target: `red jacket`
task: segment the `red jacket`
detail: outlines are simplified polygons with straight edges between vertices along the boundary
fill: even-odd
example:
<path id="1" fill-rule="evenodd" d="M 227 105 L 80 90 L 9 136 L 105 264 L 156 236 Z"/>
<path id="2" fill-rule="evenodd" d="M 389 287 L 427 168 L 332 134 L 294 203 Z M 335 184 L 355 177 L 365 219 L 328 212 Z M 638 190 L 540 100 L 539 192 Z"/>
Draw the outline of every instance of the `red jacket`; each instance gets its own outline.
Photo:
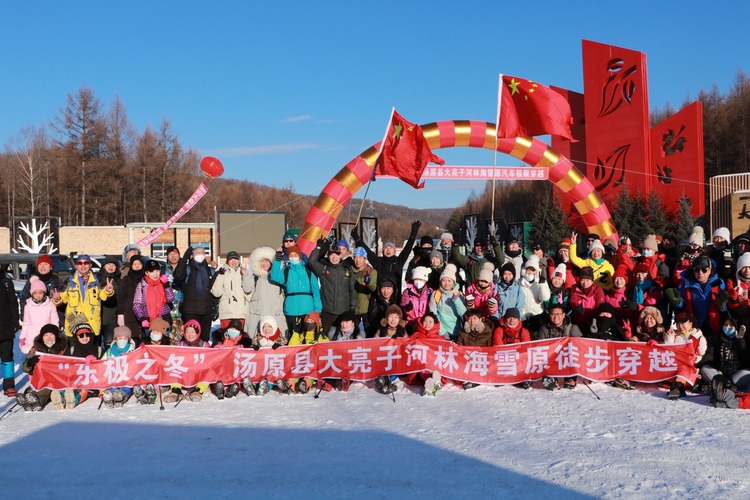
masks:
<path id="1" fill-rule="evenodd" d="M 531 341 L 530 332 L 525 328 L 523 328 L 523 324 L 519 321 L 516 327 L 512 329 L 505 323 L 505 319 L 501 318 L 498 327 L 496 327 L 493 333 L 493 346 L 498 346 L 523 342 L 527 342 Z"/>

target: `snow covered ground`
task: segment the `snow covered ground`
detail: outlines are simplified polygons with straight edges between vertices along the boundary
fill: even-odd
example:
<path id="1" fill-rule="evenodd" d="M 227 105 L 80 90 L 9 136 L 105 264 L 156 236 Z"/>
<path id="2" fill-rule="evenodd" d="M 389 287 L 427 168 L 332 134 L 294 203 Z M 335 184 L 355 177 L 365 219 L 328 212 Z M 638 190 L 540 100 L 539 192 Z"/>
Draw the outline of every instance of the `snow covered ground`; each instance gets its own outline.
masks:
<path id="1" fill-rule="evenodd" d="M 139 498 L 167 497 L 214 498 L 241 496 L 283 498 L 540 498 L 747 498 L 750 487 L 746 462 L 750 452 L 750 440 L 742 438 L 750 418 L 750 411 L 712 409 L 706 395 L 672 402 L 654 387 L 628 392 L 599 383 L 591 386 L 602 399 L 598 400 L 582 383 L 574 390 L 547 391 L 538 384 L 528 391 L 513 387 L 479 387 L 465 392 L 459 385 L 443 388 L 436 398 L 421 397 L 417 391 L 401 385 L 393 400 L 361 384 L 353 384 L 349 392 L 322 393 L 319 399 L 306 395 L 284 395 L 274 392 L 260 398 L 243 396 L 221 402 L 209 395 L 200 403 L 183 402 L 177 407 L 142 406 L 131 400 L 123 409 L 97 410 L 98 401 L 89 401 L 72 411 L 56 411 L 50 407 L 39 413 L 15 412 L 0 421 L 0 483 L 3 498 L 105 496 Z M 13 403 L 0 395 L 0 414 Z"/>

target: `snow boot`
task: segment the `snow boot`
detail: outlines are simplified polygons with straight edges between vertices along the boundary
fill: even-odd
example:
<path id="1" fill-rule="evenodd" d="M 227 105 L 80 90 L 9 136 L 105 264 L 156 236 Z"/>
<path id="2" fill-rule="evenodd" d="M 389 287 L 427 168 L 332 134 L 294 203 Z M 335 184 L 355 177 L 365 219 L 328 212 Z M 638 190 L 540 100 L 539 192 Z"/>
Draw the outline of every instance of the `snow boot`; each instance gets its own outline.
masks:
<path id="1" fill-rule="evenodd" d="M 122 408 L 124 404 L 127 400 L 127 396 L 122 390 L 118 388 L 113 391 L 114 408 Z"/>
<path id="2" fill-rule="evenodd" d="M 621 378 L 616 378 L 609 383 L 614 387 L 615 387 L 627 390 L 634 390 L 634 389 L 630 383 Z"/>
<path id="3" fill-rule="evenodd" d="M 284 394 L 290 394 L 291 390 L 291 388 L 290 384 L 286 381 L 282 379 L 277 379 L 276 384 L 280 391 Z"/>
<path id="4" fill-rule="evenodd" d="M 158 396 L 157 390 L 153 384 L 150 383 L 145 386 L 146 402 L 148 404 L 155 404 L 156 400 L 157 400 Z"/>
<path id="5" fill-rule="evenodd" d="M 217 399 L 222 400 L 224 399 L 225 395 L 223 382 L 219 381 L 217 381 L 214 386 L 214 391 L 217 398 Z"/>
<path id="6" fill-rule="evenodd" d="M 480 384 L 469 382 L 464 382 L 462 385 L 465 391 L 476 387 Z"/>
<path id="7" fill-rule="evenodd" d="M 529 380 L 525 381 L 519 386 L 525 390 L 527 390 L 531 388 L 533 384 L 532 381 Z"/>
<path id="8" fill-rule="evenodd" d="M 424 389 L 422 395 L 425 396 L 435 396 L 437 391 L 435 388 L 435 383 L 434 379 L 431 377 L 425 381 Z"/>
<path id="9" fill-rule="evenodd" d="M 301 394 L 305 394 L 308 392 L 309 388 L 307 381 L 304 379 L 300 379 L 297 383 L 296 388 L 296 392 Z"/>
<path id="10" fill-rule="evenodd" d="M 181 388 L 175 387 L 170 390 L 168 394 L 163 397 L 163 402 L 168 404 L 177 402 L 182 393 Z"/>
<path id="11" fill-rule="evenodd" d="M 260 382 L 257 391 L 257 395 L 259 396 L 263 396 L 268 393 L 270 389 L 268 380 L 264 378 Z"/>
<path id="12" fill-rule="evenodd" d="M 42 411 L 43 408 L 37 394 L 33 392 L 29 392 L 26 396 L 27 405 L 28 407 L 28 411 Z"/>
<path id="13" fill-rule="evenodd" d="M 188 398 L 189 398 L 191 402 L 200 402 L 202 399 L 202 395 L 199 390 L 195 389 L 189 393 Z"/>
<path id="14" fill-rule="evenodd" d="M 390 382 L 388 378 L 384 376 L 380 376 L 376 378 L 375 387 L 377 391 L 383 394 L 390 394 L 392 391 Z M 433 385 L 434 388 L 434 382 Z"/>
<path id="15" fill-rule="evenodd" d="M 564 381 L 564 388 L 567 389 L 575 389 L 577 385 L 577 379 L 574 377 L 570 378 L 565 378 Z"/>
<path id="16" fill-rule="evenodd" d="M 686 395 L 685 390 L 685 385 L 681 382 L 675 382 L 671 385 L 670 390 L 667 394 L 667 399 L 672 400 L 676 400 Z"/>
<path id="17" fill-rule="evenodd" d="M 240 388 L 238 383 L 232 383 L 229 387 L 226 393 L 226 397 L 228 398 L 232 398 L 238 395 L 239 393 Z"/>
<path id="18" fill-rule="evenodd" d="M 14 369 L 14 365 L 13 361 L 6 361 L 1 363 L 2 369 L 3 385 L 3 389 L 5 396 L 15 398 L 18 394 L 15 388 Z"/>
<path id="19" fill-rule="evenodd" d="M 253 396 L 257 395 L 257 393 L 254 385 L 250 379 L 246 377 L 241 380 L 242 387 L 245 392 L 248 396 Z"/>
<path id="20" fill-rule="evenodd" d="M 114 408 L 114 398 L 113 391 L 110 389 L 102 391 L 102 400 L 105 407 L 105 408 L 110 409 Z"/>
<path id="21" fill-rule="evenodd" d="M 341 386 L 340 390 L 343 392 L 348 392 L 348 391 L 350 387 L 351 383 L 350 379 L 346 378 L 342 378 L 344 379 L 341 379 Z"/>
<path id="22" fill-rule="evenodd" d="M 76 395 L 74 389 L 66 389 L 63 393 L 65 404 L 65 409 L 71 410 L 75 408 L 76 404 Z"/>
<path id="23" fill-rule="evenodd" d="M 143 405 L 148 404 L 148 397 L 145 390 L 139 385 L 135 385 L 133 388 L 133 395 L 139 403 Z"/>
<path id="24" fill-rule="evenodd" d="M 544 376 L 542 380 L 542 383 L 545 388 L 552 391 L 553 390 L 559 389 L 558 381 L 554 378 L 546 376 Z"/>
<path id="25" fill-rule="evenodd" d="M 59 391 L 55 390 L 50 393 L 50 399 L 56 411 L 57 410 L 64 410 L 65 406 L 64 404 L 62 395 Z"/>
<path id="26" fill-rule="evenodd" d="M 22 393 L 17 395 L 16 400 L 18 404 L 22 407 L 24 411 L 31 411 L 31 409 L 26 397 L 28 393 Z"/>

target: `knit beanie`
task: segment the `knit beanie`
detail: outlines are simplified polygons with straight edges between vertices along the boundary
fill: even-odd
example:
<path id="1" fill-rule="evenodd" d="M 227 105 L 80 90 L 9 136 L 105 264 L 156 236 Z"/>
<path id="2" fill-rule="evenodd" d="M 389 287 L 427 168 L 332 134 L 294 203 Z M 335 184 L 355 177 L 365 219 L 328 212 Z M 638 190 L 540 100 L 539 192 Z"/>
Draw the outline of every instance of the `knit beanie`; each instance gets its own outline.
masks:
<path id="1" fill-rule="evenodd" d="M 455 265 L 450 263 L 445 266 L 445 268 L 440 276 L 440 279 L 447 278 L 451 279 L 455 283 L 457 279 L 456 277 L 457 269 Z"/>

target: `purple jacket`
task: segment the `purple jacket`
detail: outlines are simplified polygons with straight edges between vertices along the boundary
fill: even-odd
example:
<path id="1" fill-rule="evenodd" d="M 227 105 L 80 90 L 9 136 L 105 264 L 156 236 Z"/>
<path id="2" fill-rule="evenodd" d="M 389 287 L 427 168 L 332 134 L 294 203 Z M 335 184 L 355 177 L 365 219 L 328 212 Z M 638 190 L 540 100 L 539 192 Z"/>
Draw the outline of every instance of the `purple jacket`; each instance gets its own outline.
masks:
<path id="1" fill-rule="evenodd" d="M 146 299 L 147 284 L 146 284 L 145 277 L 136 287 L 136 289 L 134 297 L 133 308 L 136 318 L 140 321 L 147 319 L 152 320 L 157 318 L 150 318 L 149 315 Z M 166 299 L 160 310 L 159 315 L 161 317 L 171 315 L 171 308 L 170 303 L 174 301 L 175 297 L 173 289 L 168 285 L 164 287 Z"/>

